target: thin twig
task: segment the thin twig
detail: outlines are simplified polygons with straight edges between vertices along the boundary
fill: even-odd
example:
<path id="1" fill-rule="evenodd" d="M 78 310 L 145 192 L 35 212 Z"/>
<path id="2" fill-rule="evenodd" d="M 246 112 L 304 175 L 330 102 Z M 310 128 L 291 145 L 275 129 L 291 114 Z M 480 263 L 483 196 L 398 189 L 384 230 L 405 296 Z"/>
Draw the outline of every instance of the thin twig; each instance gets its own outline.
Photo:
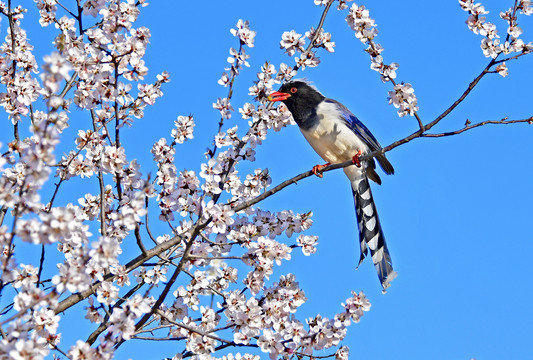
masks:
<path id="1" fill-rule="evenodd" d="M 455 135 L 460 134 L 468 130 L 489 124 L 507 124 L 524 123 L 533 124 L 533 116 L 527 119 L 513 120 L 509 120 L 505 119 L 499 120 L 489 120 L 470 125 L 468 125 L 461 129 L 454 131 L 447 132 L 435 134 L 423 134 L 422 137 L 435 138 Z"/>

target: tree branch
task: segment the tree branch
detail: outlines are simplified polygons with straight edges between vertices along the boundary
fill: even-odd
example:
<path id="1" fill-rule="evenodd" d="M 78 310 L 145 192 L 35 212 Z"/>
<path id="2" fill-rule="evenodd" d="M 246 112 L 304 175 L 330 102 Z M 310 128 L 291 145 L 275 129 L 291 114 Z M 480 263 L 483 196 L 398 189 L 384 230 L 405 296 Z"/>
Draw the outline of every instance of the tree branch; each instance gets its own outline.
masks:
<path id="1" fill-rule="evenodd" d="M 435 134 L 423 134 L 421 137 L 435 138 L 440 137 L 450 136 L 460 134 L 468 130 L 489 124 L 509 124 L 524 123 L 533 124 L 533 116 L 526 119 L 512 120 L 508 120 L 506 118 L 499 120 L 489 120 L 470 125 L 466 125 L 464 128 L 454 131 L 447 132 Z"/>

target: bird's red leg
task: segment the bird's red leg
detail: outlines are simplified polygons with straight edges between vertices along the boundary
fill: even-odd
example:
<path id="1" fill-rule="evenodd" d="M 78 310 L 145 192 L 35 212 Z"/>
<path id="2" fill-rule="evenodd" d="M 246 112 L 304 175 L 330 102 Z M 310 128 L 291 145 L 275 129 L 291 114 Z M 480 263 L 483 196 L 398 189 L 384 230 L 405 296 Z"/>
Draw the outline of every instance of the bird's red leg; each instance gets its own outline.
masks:
<path id="1" fill-rule="evenodd" d="M 321 178 L 323 177 L 322 172 L 321 174 L 321 169 L 330 165 L 330 163 L 327 163 L 323 165 L 316 165 L 312 168 L 312 172 L 317 176 Z"/>
<path id="2" fill-rule="evenodd" d="M 359 156 L 362 155 L 362 151 L 360 150 L 353 156 L 352 160 L 353 164 L 354 164 L 358 167 L 361 167 L 361 162 Z"/>

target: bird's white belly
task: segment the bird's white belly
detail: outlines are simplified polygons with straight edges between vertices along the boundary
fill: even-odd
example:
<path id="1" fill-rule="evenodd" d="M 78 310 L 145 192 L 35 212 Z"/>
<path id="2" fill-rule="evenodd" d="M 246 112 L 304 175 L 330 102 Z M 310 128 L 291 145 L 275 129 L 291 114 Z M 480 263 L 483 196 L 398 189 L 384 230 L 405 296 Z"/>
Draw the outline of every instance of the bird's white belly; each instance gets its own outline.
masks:
<path id="1" fill-rule="evenodd" d="M 360 150 L 364 153 L 368 152 L 368 146 L 361 140 L 342 122 L 328 121 L 322 118 L 315 127 L 308 130 L 300 129 L 305 138 L 317 153 L 320 156 L 326 161 L 330 163 L 338 163 L 351 160 L 356 153 Z"/>

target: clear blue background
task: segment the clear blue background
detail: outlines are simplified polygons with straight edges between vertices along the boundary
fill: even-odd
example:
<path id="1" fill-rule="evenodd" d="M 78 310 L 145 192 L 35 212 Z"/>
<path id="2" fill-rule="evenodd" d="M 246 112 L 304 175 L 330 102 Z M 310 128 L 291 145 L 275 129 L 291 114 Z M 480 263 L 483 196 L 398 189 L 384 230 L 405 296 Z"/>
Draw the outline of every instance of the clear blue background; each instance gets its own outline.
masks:
<path id="1" fill-rule="evenodd" d="M 308 233 L 319 235 L 318 253 L 306 258 L 296 249 L 292 259 L 274 274 L 295 273 L 308 298 L 299 315 L 300 320 L 319 313 L 328 318 L 341 311 L 341 304 L 353 290 L 366 292 L 373 306 L 358 324 L 352 325 L 343 344 L 351 347 L 351 359 L 532 359 L 532 260 L 531 181 L 533 177 L 531 125 L 490 125 L 448 138 L 415 140 L 387 153 L 396 170 L 395 176 L 382 176 L 383 185 L 372 188 L 398 277 L 384 296 L 370 260 L 355 270 L 359 255 L 355 217 L 349 184 L 341 170 L 327 173 L 323 178 L 308 178 L 261 203 L 260 207 L 275 211 L 289 208 L 297 212 L 314 211 L 314 224 Z M 295 64 L 279 47 L 282 32 L 293 29 L 300 34 L 317 25 L 323 9 L 309 0 L 233 1 L 154 1 L 142 11 L 139 23 L 150 28 L 152 35 L 146 58 L 150 72 L 146 80 L 153 81 L 157 73 L 168 70 L 172 81 L 163 88 L 165 94 L 132 129 L 124 129 L 121 135 L 130 160 L 136 156 L 143 165 L 143 171 L 155 173 L 149 151 L 154 141 L 168 136 L 177 116 L 193 114 L 196 120 L 195 139 L 177 149 L 177 169 L 198 170 L 206 147 L 210 145 L 220 116 L 211 104 L 228 92 L 216 83 L 227 64 L 228 49 L 239 45 L 229 31 L 239 19 L 246 19 L 257 33 L 255 47 L 249 50 L 251 67 L 237 77 L 232 104 L 236 111 L 228 125 L 247 126 L 236 110 L 251 98 L 246 94 L 262 64 L 267 60 L 278 68 L 280 62 Z M 467 17 L 456 1 L 397 1 L 365 2 L 380 31 L 377 41 L 385 48 L 384 61 L 400 63 L 397 80 L 411 83 L 418 97 L 421 119 L 427 124 L 452 104 L 488 63 L 479 46 L 482 38 L 471 33 L 464 23 Z M 372 131 L 384 146 L 410 134 L 418 127 L 413 117 L 399 118 L 386 99 L 392 85 L 380 82 L 379 75 L 370 69 L 369 57 L 344 20 L 347 12 L 331 9 L 324 26 L 336 43 L 335 54 L 319 51 L 321 66 L 298 73 L 312 81 L 327 96 L 345 103 Z M 474 122 L 504 118 L 521 119 L 531 116 L 532 57 L 526 57 L 508 63 L 510 75 L 505 79 L 495 73 L 485 78 L 464 102 L 434 130 L 439 132 L 461 129 L 467 118 Z M 321 162 L 294 125 L 276 133 L 271 133 L 256 155 L 257 160 L 250 168 L 269 168 L 275 185 Z M 42 29 L 36 22 L 36 10 L 32 7 L 23 23 L 38 60 L 51 51 L 50 42 L 56 29 Z M 140 348 L 122 346 L 116 358 L 150 359 L 164 347 L 163 356 L 172 356 L 182 345 L 139 342 Z M 512 0 L 483 2 L 504 39 L 507 25 L 497 14 L 515 4 Z M 531 40 L 532 18 L 520 16 L 524 42 Z M 1 131 L 12 133 L 6 118 Z M 88 188 L 97 193 L 96 178 Z M 8 22 L 2 21 L 1 30 L 4 37 Z M 66 191 L 87 191 L 67 185 Z M 81 127 L 90 128 L 89 121 L 84 117 Z M 72 144 L 74 133 L 65 139 Z"/>

